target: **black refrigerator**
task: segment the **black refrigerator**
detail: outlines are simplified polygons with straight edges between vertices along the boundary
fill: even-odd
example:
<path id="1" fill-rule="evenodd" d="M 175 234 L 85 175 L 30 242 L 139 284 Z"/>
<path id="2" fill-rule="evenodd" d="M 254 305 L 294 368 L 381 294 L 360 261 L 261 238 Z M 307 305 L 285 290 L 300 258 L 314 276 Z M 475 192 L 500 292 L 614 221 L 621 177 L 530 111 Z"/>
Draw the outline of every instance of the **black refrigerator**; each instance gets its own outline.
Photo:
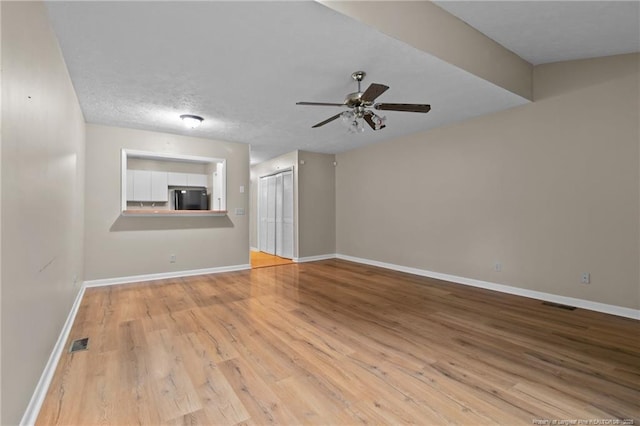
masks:
<path id="1" fill-rule="evenodd" d="M 174 205 L 176 210 L 208 210 L 208 202 L 207 191 L 204 189 L 176 189 L 174 192 Z"/>

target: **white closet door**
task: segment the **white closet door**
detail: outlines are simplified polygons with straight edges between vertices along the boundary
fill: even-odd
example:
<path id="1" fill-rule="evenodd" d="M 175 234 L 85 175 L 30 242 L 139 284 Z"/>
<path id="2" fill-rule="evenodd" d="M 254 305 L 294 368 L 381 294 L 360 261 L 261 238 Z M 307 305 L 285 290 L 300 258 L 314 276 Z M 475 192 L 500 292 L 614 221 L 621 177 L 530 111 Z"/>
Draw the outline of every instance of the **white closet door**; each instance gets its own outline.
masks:
<path id="1" fill-rule="evenodd" d="M 293 246 L 294 242 L 293 233 L 294 218 L 293 189 L 293 172 L 289 171 L 261 178 L 259 183 L 258 214 L 259 237 L 258 246 L 260 251 L 286 258 L 293 258 Z"/>
<path id="2" fill-rule="evenodd" d="M 259 223 L 258 249 L 263 252 L 267 251 L 267 227 L 268 195 L 268 183 L 267 178 L 260 178 L 258 193 L 259 195 L 258 205 Z"/>
<path id="3" fill-rule="evenodd" d="M 293 258 L 293 229 L 294 215 L 293 192 L 293 172 L 289 171 L 282 174 L 282 208 L 282 235 L 279 256 L 286 258 Z"/>
<path id="4" fill-rule="evenodd" d="M 276 180 L 275 176 L 270 176 L 266 178 L 267 180 L 267 230 L 267 246 L 265 252 L 275 255 L 276 237 Z"/>
<path id="5" fill-rule="evenodd" d="M 275 176 L 276 180 L 276 190 L 275 194 L 276 200 L 275 204 L 276 210 L 275 218 L 276 226 L 276 256 L 282 256 L 283 238 L 283 213 L 282 209 L 283 201 L 283 174 L 279 174 Z"/>

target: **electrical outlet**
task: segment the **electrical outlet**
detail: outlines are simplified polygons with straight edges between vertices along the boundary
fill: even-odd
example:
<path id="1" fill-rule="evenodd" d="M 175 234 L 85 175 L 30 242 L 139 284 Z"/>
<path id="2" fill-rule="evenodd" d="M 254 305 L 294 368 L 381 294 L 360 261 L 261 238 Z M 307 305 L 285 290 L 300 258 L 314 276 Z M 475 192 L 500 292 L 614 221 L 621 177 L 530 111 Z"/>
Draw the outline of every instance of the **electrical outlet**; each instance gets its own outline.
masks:
<path id="1" fill-rule="evenodd" d="M 171 254 L 169 257 L 169 262 L 172 263 L 176 263 L 176 256 L 175 254 Z"/>
<path id="2" fill-rule="evenodd" d="M 500 262 L 496 262 L 494 265 L 494 270 L 497 272 L 501 272 L 502 270 L 502 264 Z"/>
<path id="3" fill-rule="evenodd" d="M 590 284 L 590 273 L 586 272 L 583 272 L 581 276 L 581 283 L 586 284 Z"/>

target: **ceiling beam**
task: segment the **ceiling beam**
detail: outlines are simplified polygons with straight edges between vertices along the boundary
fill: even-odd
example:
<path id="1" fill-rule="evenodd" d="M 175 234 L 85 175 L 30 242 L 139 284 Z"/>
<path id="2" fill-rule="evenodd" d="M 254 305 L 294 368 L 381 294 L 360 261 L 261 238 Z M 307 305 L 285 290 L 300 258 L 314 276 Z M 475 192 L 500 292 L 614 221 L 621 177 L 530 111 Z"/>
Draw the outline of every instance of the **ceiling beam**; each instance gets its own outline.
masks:
<path id="1" fill-rule="evenodd" d="M 526 61 L 430 1 L 404 1 L 400 0 L 378 1 L 348 1 L 316 0 L 320 3 L 336 11 L 377 29 L 386 34 L 512 92 L 532 101 L 532 65 Z"/>

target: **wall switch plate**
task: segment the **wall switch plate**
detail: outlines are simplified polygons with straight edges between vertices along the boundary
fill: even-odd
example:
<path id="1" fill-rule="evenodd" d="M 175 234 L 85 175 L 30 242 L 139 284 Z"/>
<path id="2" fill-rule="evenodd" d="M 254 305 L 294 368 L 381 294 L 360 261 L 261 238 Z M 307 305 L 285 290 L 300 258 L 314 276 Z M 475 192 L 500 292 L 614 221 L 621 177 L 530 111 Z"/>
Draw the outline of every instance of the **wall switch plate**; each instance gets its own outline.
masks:
<path id="1" fill-rule="evenodd" d="M 502 270 L 502 264 L 500 262 L 496 262 L 494 265 L 494 270 L 497 272 L 501 272 Z"/>
<path id="2" fill-rule="evenodd" d="M 245 188 L 243 184 L 241 187 L 240 185 L 240 193 L 244 193 L 245 192 Z"/>
<path id="3" fill-rule="evenodd" d="M 244 215 L 245 215 L 245 212 L 244 208 L 236 208 L 235 211 L 235 215 L 239 216 Z"/>
<path id="4" fill-rule="evenodd" d="M 169 257 L 169 262 L 172 263 L 176 263 L 176 256 L 175 254 L 171 254 Z"/>
<path id="5" fill-rule="evenodd" d="M 589 284 L 590 282 L 590 273 L 586 272 L 583 272 L 581 276 L 581 283 L 585 284 Z"/>

